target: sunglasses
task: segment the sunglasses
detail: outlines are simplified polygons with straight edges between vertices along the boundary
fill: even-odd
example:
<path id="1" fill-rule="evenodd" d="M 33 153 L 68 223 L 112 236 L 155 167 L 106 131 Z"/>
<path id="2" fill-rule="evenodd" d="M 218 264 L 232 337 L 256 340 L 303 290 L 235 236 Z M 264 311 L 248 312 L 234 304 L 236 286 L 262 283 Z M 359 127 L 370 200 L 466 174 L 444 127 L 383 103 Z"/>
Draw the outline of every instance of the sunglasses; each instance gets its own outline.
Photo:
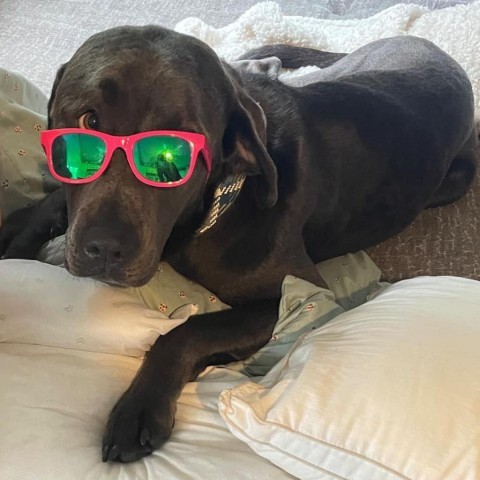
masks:
<path id="1" fill-rule="evenodd" d="M 209 174 L 211 167 L 211 155 L 204 134 L 176 131 L 149 131 L 127 136 L 116 136 L 96 131 L 77 128 L 66 128 L 41 131 L 41 143 L 45 151 L 50 171 L 57 180 L 71 184 L 84 184 L 98 179 L 106 170 L 111 161 L 114 151 L 119 148 L 124 151 L 130 167 L 137 179 L 148 185 L 156 187 L 176 187 L 188 182 L 194 170 L 199 153 L 201 152 Z"/>

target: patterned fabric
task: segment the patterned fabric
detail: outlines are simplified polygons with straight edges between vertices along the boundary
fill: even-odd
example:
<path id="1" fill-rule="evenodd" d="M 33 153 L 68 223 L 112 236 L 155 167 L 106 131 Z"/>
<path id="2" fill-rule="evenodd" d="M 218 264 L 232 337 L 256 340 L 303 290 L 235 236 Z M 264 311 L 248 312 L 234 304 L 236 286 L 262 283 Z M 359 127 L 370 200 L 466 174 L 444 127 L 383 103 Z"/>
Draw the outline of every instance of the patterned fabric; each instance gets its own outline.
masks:
<path id="1" fill-rule="evenodd" d="M 214 200 L 208 216 L 201 227 L 196 232 L 198 236 L 203 233 L 213 226 L 214 226 L 218 219 L 231 205 L 235 200 L 240 192 L 245 180 L 245 175 L 235 175 L 229 177 L 216 188 L 214 195 Z"/>
<path id="2" fill-rule="evenodd" d="M 452 204 L 436 208 L 426 209 L 403 231 L 382 243 L 367 250 L 369 254 L 382 271 L 382 278 L 390 282 L 426 275 L 451 275 L 480 280 L 480 169 L 478 169 L 475 179 L 470 189 L 464 197 Z"/>
<path id="3" fill-rule="evenodd" d="M 317 265 L 317 270 L 328 285 L 327 289 L 318 287 L 308 282 L 292 276 L 286 276 L 282 286 L 282 297 L 279 307 L 279 318 L 275 326 L 271 340 L 260 350 L 244 361 L 228 365 L 228 369 L 235 369 L 251 377 L 264 375 L 288 353 L 300 336 L 320 327 L 340 314 L 364 303 L 382 290 L 387 284 L 380 282 L 381 271 L 364 252 L 357 252 L 322 262 Z"/>
<path id="4" fill-rule="evenodd" d="M 21 76 L 0 68 L 0 222 L 14 210 L 29 206 L 39 200 L 47 193 L 55 189 L 59 184 L 50 176 L 45 162 L 45 158 L 39 143 L 39 132 L 45 128 L 47 98 L 38 88 Z"/>
<path id="5" fill-rule="evenodd" d="M 235 370 L 249 376 L 265 375 L 289 350 L 301 335 L 323 325 L 340 314 L 364 303 L 388 284 L 380 282 L 381 271 L 363 251 L 318 263 L 317 270 L 329 288 L 321 288 L 292 276 L 286 276 L 282 288 L 282 299 L 279 307 L 280 315 L 270 340 L 262 349 L 244 361 L 228 364 L 228 368 Z M 120 289 L 126 293 L 133 296 L 151 309 L 169 315 L 181 308 L 185 309 L 192 304 L 198 314 L 223 310 L 230 308 L 207 289 L 176 272 L 168 263 L 162 262 L 159 266 L 157 273 L 147 285 L 137 288 Z M 40 259 L 47 263 L 63 265 L 64 237 L 59 237 L 44 247 Z"/>
<path id="6" fill-rule="evenodd" d="M 151 309 L 170 315 L 179 308 L 191 304 L 202 313 L 212 312 L 228 308 L 228 306 L 222 302 L 210 291 L 198 284 L 186 278 L 177 272 L 167 263 L 161 262 L 155 275 L 149 283 L 142 287 L 121 289 L 139 299 L 143 304 Z M 64 260 L 65 236 L 60 236 L 49 242 L 43 247 L 38 257 L 40 261 L 58 266 L 63 266 Z"/>

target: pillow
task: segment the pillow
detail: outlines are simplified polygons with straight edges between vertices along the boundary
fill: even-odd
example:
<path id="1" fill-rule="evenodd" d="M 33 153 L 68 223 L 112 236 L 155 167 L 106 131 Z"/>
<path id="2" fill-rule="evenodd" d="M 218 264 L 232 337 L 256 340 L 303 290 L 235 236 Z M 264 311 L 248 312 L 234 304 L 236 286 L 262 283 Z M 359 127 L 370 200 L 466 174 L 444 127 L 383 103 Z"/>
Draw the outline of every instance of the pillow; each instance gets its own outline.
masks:
<path id="1" fill-rule="evenodd" d="M 348 254 L 316 264 L 317 269 L 329 289 L 320 288 L 291 276 L 287 276 L 283 283 L 280 310 L 282 314 L 275 325 L 271 340 L 265 346 L 245 360 L 229 364 L 228 368 L 237 370 L 249 376 L 263 376 L 285 355 L 300 335 L 322 325 L 339 314 L 365 302 L 370 296 L 381 288 L 379 269 L 363 251 L 353 254 Z M 206 289 L 178 273 L 167 262 L 161 262 L 157 273 L 147 285 L 137 288 L 120 289 L 119 296 L 129 294 L 135 297 L 134 302 L 138 303 L 137 298 L 146 306 L 155 311 L 159 310 L 169 315 L 187 303 L 194 304 L 200 314 L 228 308 L 221 300 Z M 64 265 L 65 236 L 58 237 L 44 245 L 37 259 L 58 266 Z M 109 298 L 116 290 L 106 286 L 98 287 L 98 298 L 110 305 Z M 66 279 L 63 289 L 73 281 L 71 276 L 64 273 L 62 277 Z M 19 290 L 19 286 L 14 286 L 9 282 L 7 288 L 14 291 Z M 92 280 L 76 279 L 76 281 L 91 285 Z M 89 315 L 98 315 L 98 309 L 88 311 Z M 140 308 L 138 313 L 141 318 L 145 309 Z M 2 285 L 0 281 L 0 296 L 2 293 Z M 24 282 L 29 282 L 27 275 Z M 38 298 L 43 298 L 43 291 Z M 309 302 L 304 305 L 306 298 Z"/>
<path id="2" fill-rule="evenodd" d="M 210 302 L 209 298 L 214 298 L 209 291 L 183 278 L 166 264 L 162 264 L 155 278 L 147 285 L 138 289 L 115 288 L 90 278 L 73 277 L 65 269 L 31 260 L 1 260 L 0 265 L 0 342 L 57 347 L 76 350 L 143 357 L 160 334 L 165 334 L 202 308 L 208 312 L 226 307 L 220 301 Z M 152 296 L 155 285 L 161 294 L 162 302 L 149 307 L 144 298 Z"/>
<path id="3" fill-rule="evenodd" d="M 480 451 L 478 441 L 480 437 L 480 282 L 456 277 L 424 277 L 400 282 L 379 293 L 372 301 L 339 316 L 322 327 L 301 337 L 287 356 L 258 383 L 250 381 L 222 392 L 218 409 L 232 433 L 250 445 L 253 450 L 296 477 L 304 479 L 350 479 L 363 480 L 414 479 L 435 480 L 480 478 Z"/>
<path id="4" fill-rule="evenodd" d="M 2 222 L 13 211 L 33 204 L 58 187 L 58 182 L 52 178 L 48 170 L 44 154 L 39 139 L 40 133 L 46 126 L 47 98 L 37 87 L 20 75 L 0 68 L 0 227 Z"/>
<path id="5" fill-rule="evenodd" d="M 380 271 L 365 253 L 361 251 L 354 254 L 349 254 L 324 261 L 315 266 L 329 289 L 321 288 L 301 279 L 288 275 L 284 280 L 282 286 L 282 296 L 279 308 L 279 317 L 269 342 L 246 360 L 228 365 L 228 369 L 236 369 L 249 376 L 263 376 L 279 361 L 285 357 L 297 339 L 303 334 L 323 325 L 343 312 L 351 309 L 365 302 L 383 287 L 379 281 Z"/>

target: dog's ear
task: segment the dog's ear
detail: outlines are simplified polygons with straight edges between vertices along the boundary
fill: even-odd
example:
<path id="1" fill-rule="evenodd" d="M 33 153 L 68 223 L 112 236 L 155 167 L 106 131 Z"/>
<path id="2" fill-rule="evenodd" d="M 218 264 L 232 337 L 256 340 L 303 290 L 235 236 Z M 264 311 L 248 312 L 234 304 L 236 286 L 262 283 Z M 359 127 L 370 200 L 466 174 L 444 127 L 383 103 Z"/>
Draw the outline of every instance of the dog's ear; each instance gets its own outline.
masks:
<path id="1" fill-rule="evenodd" d="M 48 108 L 47 106 L 48 114 L 48 129 L 52 128 L 51 111 L 54 100 L 55 99 L 56 91 L 65 71 L 67 64 L 68 63 L 66 63 L 61 66 L 57 72 L 56 77 L 54 81 L 50 97 L 48 103 Z"/>
<path id="2" fill-rule="evenodd" d="M 266 149 L 266 120 L 262 109 L 241 87 L 237 87 L 237 97 L 235 105 L 223 137 L 223 158 L 229 165 L 231 173 L 252 176 L 248 181 L 253 185 L 257 203 L 262 208 L 269 208 L 276 204 L 278 196 L 277 187 L 277 171 L 274 163 Z"/>

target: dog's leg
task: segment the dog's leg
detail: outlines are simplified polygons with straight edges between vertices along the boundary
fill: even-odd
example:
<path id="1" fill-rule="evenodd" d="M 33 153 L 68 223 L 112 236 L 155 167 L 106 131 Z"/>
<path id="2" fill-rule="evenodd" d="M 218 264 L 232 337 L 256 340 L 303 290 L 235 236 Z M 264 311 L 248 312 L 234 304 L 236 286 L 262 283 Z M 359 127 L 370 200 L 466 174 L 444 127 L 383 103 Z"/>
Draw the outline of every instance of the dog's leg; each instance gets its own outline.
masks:
<path id="1" fill-rule="evenodd" d="M 293 69 L 305 66 L 316 66 L 320 68 L 325 68 L 330 66 L 348 54 L 342 53 L 327 52 L 314 49 L 280 44 L 263 46 L 249 51 L 236 60 L 260 60 L 269 57 L 276 57 L 281 60 L 282 68 L 289 68 Z"/>
<path id="2" fill-rule="evenodd" d="M 36 257 L 42 246 L 47 241 L 65 233 L 68 224 L 65 194 L 62 187 L 46 196 L 42 201 L 32 207 L 25 208 L 14 212 L 10 214 L 0 231 L 0 259 L 14 258 L 32 259 Z"/>
<path id="3" fill-rule="evenodd" d="M 478 144 L 477 132 L 474 128 L 472 133 L 467 141 L 460 151 L 453 160 L 449 169 L 440 186 L 431 199 L 427 207 L 430 208 L 449 204 L 461 198 L 468 190 L 475 176 L 476 170 L 480 155 Z"/>
<path id="4" fill-rule="evenodd" d="M 147 355 L 133 382 L 111 412 L 103 442 L 102 457 L 104 461 L 111 460 L 130 462 L 149 454 L 163 444 L 170 436 L 173 426 L 177 400 L 185 384 L 195 379 L 207 365 L 221 364 L 236 360 L 244 359 L 258 350 L 270 339 L 278 314 L 278 300 L 268 300 L 257 302 L 230 310 L 194 316 L 164 336 L 159 337 Z"/>

